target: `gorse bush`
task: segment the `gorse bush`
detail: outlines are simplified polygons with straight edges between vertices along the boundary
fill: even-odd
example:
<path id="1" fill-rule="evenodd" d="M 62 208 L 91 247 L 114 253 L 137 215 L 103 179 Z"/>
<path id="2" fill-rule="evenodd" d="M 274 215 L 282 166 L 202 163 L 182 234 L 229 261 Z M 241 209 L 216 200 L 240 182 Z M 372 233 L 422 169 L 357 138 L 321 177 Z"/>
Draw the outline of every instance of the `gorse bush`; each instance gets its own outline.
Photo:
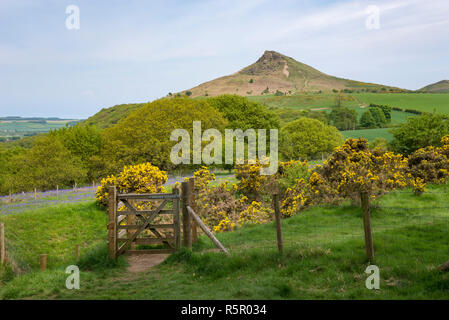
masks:
<path id="1" fill-rule="evenodd" d="M 399 188 L 403 188 L 407 186 L 407 176 L 406 172 L 407 164 L 407 159 L 401 155 L 390 152 L 384 152 L 379 149 L 371 150 L 369 149 L 367 140 L 362 138 L 358 139 L 349 139 L 341 146 L 335 149 L 335 150 L 328 160 L 315 168 L 309 180 L 313 193 L 325 197 L 342 198 L 358 200 L 360 192 L 367 192 L 374 198 L 387 192 Z"/>
<path id="2" fill-rule="evenodd" d="M 161 171 L 158 167 L 154 166 L 150 163 L 145 163 L 132 166 L 125 166 L 120 174 L 116 177 L 112 175 L 101 180 L 101 185 L 97 188 L 96 197 L 97 203 L 102 206 L 106 206 L 108 198 L 108 186 L 117 186 L 118 193 L 165 193 L 166 191 L 163 186 L 167 181 L 167 175 L 165 171 Z"/>
<path id="3" fill-rule="evenodd" d="M 210 182 L 216 180 L 207 167 L 203 167 L 194 174 L 195 179 L 195 189 L 196 195 L 195 200 L 198 213 L 206 225 L 215 232 L 220 232 L 229 231 L 246 224 L 255 224 L 267 222 L 271 219 L 271 209 L 263 206 L 262 202 L 251 201 L 245 196 L 238 197 L 236 192 L 238 188 L 237 185 L 229 186 L 226 181 L 218 185 L 211 185 Z"/>
<path id="4" fill-rule="evenodd" d="M 430 183 L 437 184 L 446 183 L 449 177 L 449 136 L 444 136 L 441 140 L 441 147 L 430 146 L 416 150 L 409 156 L 408 165 L 408 170 L 410 178 L 410 183 L 416 194 L 422 194 L 425 190 L 425 186 Z"/>

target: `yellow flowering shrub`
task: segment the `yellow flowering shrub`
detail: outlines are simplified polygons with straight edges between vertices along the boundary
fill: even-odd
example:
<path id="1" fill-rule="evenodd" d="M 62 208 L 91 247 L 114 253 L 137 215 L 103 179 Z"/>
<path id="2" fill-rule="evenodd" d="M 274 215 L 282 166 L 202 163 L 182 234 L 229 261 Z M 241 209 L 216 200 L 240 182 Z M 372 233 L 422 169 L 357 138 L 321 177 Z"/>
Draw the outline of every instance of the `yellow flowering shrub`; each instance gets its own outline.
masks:
<path id="1" fill-rule="evenodd" d="M 288 217 L 292 216 L 296 213 L 303 207 L 305 206 L 307 199 L 306 192 L 307 194 L 307 188 L 306 183 L 304 179 L 298 179 L 293 187 L 286 188 L 285 196 L 281 204 L 281 212 L 284 217 Z"/>
<path id="2" fill-rule="evenodd" d="M 449 177 L 449 162 L 448 158 L 449 154 L 449 136 L 446 136 L 441 139 L 441 147 L 428 146 L 417 150 L 409 156 L 408 169 L 411 176 L 411 184 L 414 189 L 417 188 L 419 195 L 419 184 L 426 184 L 430 183 L 435 184 L 445 183 Z"/>
<path id="3" fill-rule="evenodd" d="M 317 166 L 313 171 L 309 179 L 310 188 L 311 193 L 314 197 L 314 201 L 321 202 L 325 202 L 336 201 L 344 199 L 352 199 L 358 202 L 360 192 L 368 192 L 372 199 L 377 197 L 391 190 L 403 188 L 408 185 L 408 178 L 407 171 L 408 159 L 399 154 L 395 154 L 391 152 L 385 152 L 379 149 L 370 150 L 366 139 L 361 138 L 359 139 L 349 139 L 341 146 L 336 148 L 328 160 L 324 162 L 322 166 Z"/>
<path id="4" fill-rule="evenodd" d="M 208 227 L 215 232 L 233 231 L 236 227 L 249 223 L 264 223 L 271 220 L 270 209 L 263 206 L 261 202 L 250 202 L 249 198 L 244 195 L 238 198 L 236 194 L 239 186 L 235 185 L 229 186 L 227 181 L 214 186 L 210 183 L 215 180 L 214 175 L 210 173 L 207 167 L 203 167 L 194 173 L 195 181 L 195 190 L 196 194 L 195 201 L 199 216 Z"/>
<path id="5" fill-rule="evenodd" d="M 263 207 L 261 202 L 253 201 L 245 210 L 241 211 L 239 216 L 238 223 L 239 225 L 252 224 L 262 224 L 271 221 L 271 216 L 270 212 L 267 208 Z"/>
<path id="6" fill-rule="evenodd" d="M 165 171 L 161 171 L 158 167 L 151 165 L 151 163 L 145 163 L 131 166 L 125 166 L 118 176 L 109 176 L 101 180 L 101 183 L 96 192 L 96 200 L 102 207 L 107 205 L 108 192 L 107 191 L 109 186 L 116 185 L 118 193 L 165 193 L 166 191 L 163 185 L 167 180 L 167 175 Z"/>

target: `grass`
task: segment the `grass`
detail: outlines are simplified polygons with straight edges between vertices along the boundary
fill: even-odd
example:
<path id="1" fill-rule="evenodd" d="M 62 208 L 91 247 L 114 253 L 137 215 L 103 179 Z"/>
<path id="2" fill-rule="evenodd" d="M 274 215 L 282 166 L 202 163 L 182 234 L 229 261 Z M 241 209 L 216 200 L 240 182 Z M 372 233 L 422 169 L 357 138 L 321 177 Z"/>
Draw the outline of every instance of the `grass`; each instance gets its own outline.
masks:
<path id="1" fill-rule="evenodd" d="M 6 240 L 10 240 L 9 252 L 15 258 L 22 268 L 34 270 L 39 266 L 39 254 L 48 254 L 48 267 L 52 268 L 73 260 L 76 245 L 80 244 L 82 252 L 92 246 L 105 241 L 107 234 L 106 230 L 107 218 L 105 212 L 100 209 L 92 201 L 83 203 L 47 206 L 35 209 L 28 209 L 21 213 L 0 216 L 0 221 L 5 223 Z"/>
<path id="2" fill-rule="evenodd" d="M 387 93 L 383 94 L 369 93 L 362 93 L 358 94 L 353 94 L 358 100 L 367 104 L 371 103 L 378 104 L 383 104 L 404 109 L 413 109 L 426 112 L 433 112 L 435 109 L 437 113 L 449 114 L 449 94 L 423 93 L 418 94 L 412 93 Z"/>
<path id="3" fill-rule="evenodd" d="M 306 210 L 294 217 L 283 220 L 283 230 L 285 245 L 285 255 L 281 256 L 277 253 L 275 228 L 273 224 L 243 227 L 233 232 L 219 234 L 218 238 L 231 252 L 230 258 L 218 253 L 208 239 L 201 237 L 193 252 L 183 250 L 173 255 L 162 264 L 143 273 L 126 274 L 123 263 L 107 266 L 104 248 L 86 258 L 89 263 L 81 265 L 81 289 L 74 291 L 65 290 L 65 274 L 57 267 L 44 273 L 34 272 L 9 280 L 0 291 L 0 297 L 7 299 L 27 298 L 42 299 L 267 299 L 449 299 L 449 274 L 435 270 L 436 266 L 449 259 L 449 251 L 447 237 L 449 233 L 449 209 L 437 209 L 449 202 L 449 185 L 427 187 L 429 192 L 419 197 L 410 192 L 396 192 L 384 196 L 380 202 L 373 204 L 372 217 L 375 248 L 375 264 L 380 267 L 381 289 L 372 291 L 365 288 L 367 262 L 364 250 L 363 229 L 360 209 L 349 204 L 338 207 L 319 207 Z"/>
<path id="4" fill-rule="evenodd" d="M 327 93 L 316 94 L 314 93 L 304 93 L 302 94 L 296 94 L 284 96 L 267 95 L 257 96 L 252 96 L 248 97 L 248 99 L 264 104 L 270 107 L 282 108 L 305 109 L 309 109 L 328 108 L 335 105 L 335 94 Z M 351 101 L 344 101 L 344 106 L 358 106 L 358 102 L 354 99 Z"/>
<path id="5" fill-rule="evenodd" d="M 376 138 L 384 138 L 388 141 L 391 141 L 393 137 L 389 130 L 391 130 L 391 128 L 377 128 L 375 129 L 366 129 L 356 130 L 340 131 L 345 139 L 352 138 L 364 138 L 371 142 L 372 141 Z"/>

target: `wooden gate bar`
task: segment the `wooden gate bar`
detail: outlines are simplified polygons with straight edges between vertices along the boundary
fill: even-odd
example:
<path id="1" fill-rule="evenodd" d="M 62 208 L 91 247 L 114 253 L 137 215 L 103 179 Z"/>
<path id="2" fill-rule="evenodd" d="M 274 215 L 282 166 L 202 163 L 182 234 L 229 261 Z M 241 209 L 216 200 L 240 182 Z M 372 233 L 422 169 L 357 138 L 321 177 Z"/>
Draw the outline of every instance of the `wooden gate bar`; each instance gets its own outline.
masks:
<path id="1" fill-rule="evenodd" d="M 136 200 L 145 201 L 156 200 L 175 199 L 179 197 L 179 196 L 172 193 L 160 193 L 156 194 L 117 194 L 117 200 Z"/>
<path id="2" fill-rule="evenodd" d="M 142 226 L 140 226 L 138 230 L 129 238 L 127 242 L 126 242 L 118 249 L 117 256 L 123 253 L 128 245 L 131 244 L 142 231 L 147 228 L 147 227 L 154 219 L 162 208 L 167 204 L 168 200 L 166 199 L 165 199 L 155 212 L 148 218 Z"/>

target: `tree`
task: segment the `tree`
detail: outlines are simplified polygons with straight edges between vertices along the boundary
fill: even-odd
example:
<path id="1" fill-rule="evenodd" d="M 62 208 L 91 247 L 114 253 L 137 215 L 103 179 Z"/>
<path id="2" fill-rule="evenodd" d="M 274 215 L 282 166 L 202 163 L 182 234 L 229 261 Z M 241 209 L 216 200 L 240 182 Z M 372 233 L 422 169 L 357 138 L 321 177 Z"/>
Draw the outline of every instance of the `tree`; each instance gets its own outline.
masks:
<path id="1" fill-rule="evenodd" d="M 274 112 L 269 110 L 263 105 L 259 103 L 251 101 L 248 98 L 236 95 L 223 95 L 211 98 L 207 100 L 210 104 L 212 106 L 222 113 L 229 122 L 229 128 L 246 130 L 247 129 L 270 129 L 279 128 L 279 117 Z"/>
<path id="2" fill-rule="evenodd" d="M 369 107 L 372 108 L 380 108 L 384 114 L 385 117 L 387 122 L 391 122 L 391 117 L 392 107 L 385 105 L 380 105 L 370 104 Z"/>
<path id="3" fill-rule="evenodd" d="M 171 148 L 178 142 L 170 141 L 171 132 L 175 129 L 186 129 L 190 134 L 191 140 L 193 136 L 193 121 L 201 121 L 202 130 L 214 128 L 222 132 L 228 123 L 220 112 L 211 106 L 206 99 L 199 100 L 183 98 L 164 98 L 152 102 L 135 111 L 116 125 L 103 131 L 103 135 L 105 143 L 102 153 L 103 169 L 102 175 L 118 173 L 126 165 L 149 162 L 164 170 L 176 167 L 170 160 Z"/>
<path id="4" fill-rule="evenodd" d="M 425 113 L 421 115 L 413 117 L 408 119 L 407 122 L 392 130 L 393 138 L 391 145 L 394 150 L 403 154 L 408 155 L 418 149 L 431 145 L 436 146 L 440 146 L 442 137 L 449 133 L 449 124 L 446 116 L 444 115 L 433 113 Z"/>
<path id="5" fill-rule="evenodd" d="M 357 124 L 357 112 L 354 110 L 350 109 L 346 107 L 334 107 L 336 108 L 332 108 L 332 110 L 329 115 L 329 119 L 331 124 L 336 127 L 340 130 L 354 130 Z"/>
<path id="6" fill-rule="evenodd" d="M 342 93 L 339 93 L 335 95 L 334 100 L 334 106 L 339 107 L 341 107 L 343 103 L 344 98 Z"/>
<path id="7" fill-rule="evenodd" d="M 365 128 L 375 128 L 377 125 L 375 120 L 370 110 L 366 110 L 362 115 L 360 121 L 360 126 L 364 127 Z"/>
<path id="8" fill-rule="evenodd" d="M 66 127 L 56 130 L 50 131 L 49 136 L 55 139 L 59 139 L 70 152 L 81 160 L 84 168 L 88 171 L 88 179 L 96 178 L 97 175 L 91 161 L 92 157 L 99 155 L 102 145 L 102 137 L 100 131 L 96 128 L 92 126 L 79 124 L 73 127 Z"/>
<path id="9" fill-rule="evenodd" d="M 35 188 L 39 190 L 47 190 L 55 188 L 57 185 L 61 186 L 71 186 L 76 182 L 86 181 L 86 171 L 82 166 L 81 160 L 75 156 L 66 148 L 60 140 L 52 138 L 50 135 L 35 137 L 32 148 L 15 156 L 13 160 L 14 164 L 13 173 L 10 177 L 10 183 L 15 191 L 26 191 Z"/>
<path id="10" fill-rule="evenodd" d="M 187 91 L 186 90 L 185 95 L 190 97 L 192 94 L 192 92 L 191 91 Z"/>
<path id="11" fill-rule="evenodd" d="M 301 118 L 288 124 L 281 130 L 280 139 L 281 139 L 279 148 L 281 153 L 285 159 L 296 159 L 300 158 L 305 159 L 312 159 L 320 157 L 324 153 L 330 153 L 332 150 L 343 142 L 343 138 L 340 132 L 335 127 L 326 125 L 318 120 L 307 118 Z"/>

